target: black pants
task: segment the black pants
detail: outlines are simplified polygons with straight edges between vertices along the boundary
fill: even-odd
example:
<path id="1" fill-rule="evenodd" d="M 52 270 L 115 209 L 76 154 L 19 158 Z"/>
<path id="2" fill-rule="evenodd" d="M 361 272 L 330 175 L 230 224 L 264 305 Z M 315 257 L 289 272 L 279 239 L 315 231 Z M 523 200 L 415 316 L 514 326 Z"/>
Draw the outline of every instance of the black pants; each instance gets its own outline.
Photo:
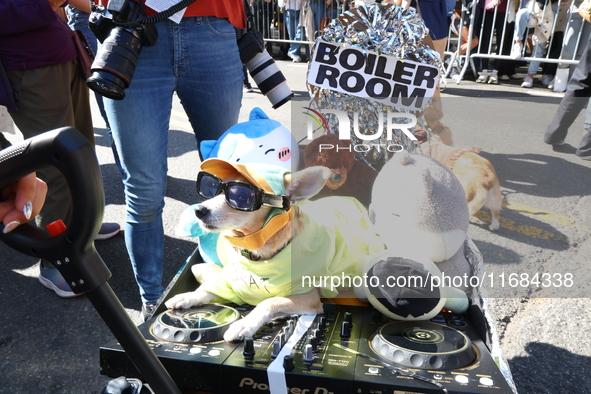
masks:
<path id="1" fill-rule="evenodd" d="M 475 25 L 480 27 L 482 22 L 482 18 L 484 18 L 484 24 L 482 28 L 482 34 L 479 43 L 479 53 L 488 53 L 490 43 L 492 38 L 493 30 L 496 37 L 496 41 L 497 45 L 496 52 L 502 55 L 509 55 L 512 47 L 512 37 L 513 25 L 509 24 L 505 27 L 505 12 L 496 12 L 496 19 L 494 10 L 486 10 L 480 9 L 476 16 Z M 495 59 L 493 68 L 499 71 L 499 75 L 513 75 L 516 71 L 507 69 L 514 62 L 501 59 Z M 481 58 L 481 69 L 489 69 L 489 58 Z M 503 30 L 506 31 L 503 37 Z M 492 52 L 495 51 L 493 46 Z"/>
<path id="2" fill-rule="evenodd" d="M 544 141 L 549 144 L 559 142 L 565 139 L 569 128 L 573 123 L 579 114 L 586 106 L 591 96 L 591 35 L 583 54 L 568 83 L 567 90 L 562 99 L 557 112 L 552 122 L 547 128 L 544 138 Z M 591 130 L 584 136 L 576 152 L 577 157 L 591 158 Z"/>

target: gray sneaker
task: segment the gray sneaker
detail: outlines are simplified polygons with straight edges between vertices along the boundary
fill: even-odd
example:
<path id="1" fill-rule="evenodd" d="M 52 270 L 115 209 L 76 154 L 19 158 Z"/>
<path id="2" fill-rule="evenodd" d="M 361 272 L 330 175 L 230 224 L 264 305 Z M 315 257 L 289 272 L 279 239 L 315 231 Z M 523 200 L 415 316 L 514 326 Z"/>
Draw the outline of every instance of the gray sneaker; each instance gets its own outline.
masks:
<path id="1" fill-rule="evenodd" d="M 141 317 L 144 322 L 150 319 L 153 315 L 158 305 L 155 303 L 142 303 Z"/>
<path id="2" fill-rule="evenodd" d="M 41 260 L 39 261 L 40 269 L 39 280 L 42 285 L 49 289 L 53 290 L 59 297 L 66 298 L 70 298 L 78 296 L 83 294 L 77 294 L 73 292 L 57 268 L 45 268 Z"/>

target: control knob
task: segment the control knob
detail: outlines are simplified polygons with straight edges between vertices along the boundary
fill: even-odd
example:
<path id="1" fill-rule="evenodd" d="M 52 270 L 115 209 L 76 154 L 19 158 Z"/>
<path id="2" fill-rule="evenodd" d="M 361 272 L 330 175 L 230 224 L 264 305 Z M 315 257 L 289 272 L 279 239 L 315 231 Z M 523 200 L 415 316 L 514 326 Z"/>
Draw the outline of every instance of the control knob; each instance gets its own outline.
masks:
<path id="1" fill-rule="evenodd" d="M 284 358 L 283 366 L 286 371 L 290 371 L 294 369 L 293 357 L 290 355 L 286 355 Z"/>
<path id="2" fill-rule="evenodd" d="M 255 354 L 253 338 L 251 337 L 246 337 L 244 341 L 244 349 L 243 353 L 244 357 L 249 359 L 253 358 Z"/>

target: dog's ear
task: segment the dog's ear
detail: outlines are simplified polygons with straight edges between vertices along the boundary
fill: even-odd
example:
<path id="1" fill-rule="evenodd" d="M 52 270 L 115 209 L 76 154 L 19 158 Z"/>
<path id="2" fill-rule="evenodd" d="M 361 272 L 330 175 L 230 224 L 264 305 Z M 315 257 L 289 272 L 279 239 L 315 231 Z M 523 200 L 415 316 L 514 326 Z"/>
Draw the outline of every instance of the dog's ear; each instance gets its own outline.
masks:
<path id="1" fill-rule="evenodd" d="M 321 166 L 314 166 L 285 176 L 285 189 L 287 194 L 292 202 L 299 202 L 310 198 L 317 194 L 324 186 L 328 180 L 331 174 L 331 172 L 329 168 Z"/>

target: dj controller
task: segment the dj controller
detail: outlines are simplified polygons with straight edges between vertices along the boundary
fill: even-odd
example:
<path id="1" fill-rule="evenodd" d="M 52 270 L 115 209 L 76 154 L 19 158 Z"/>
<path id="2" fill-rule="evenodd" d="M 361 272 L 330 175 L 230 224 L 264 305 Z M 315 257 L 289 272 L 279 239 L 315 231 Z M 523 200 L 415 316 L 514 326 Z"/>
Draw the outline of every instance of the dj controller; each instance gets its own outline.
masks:
<path id="1" fill-rule="evenodd" d="M 248 314 L 252 307 L 213 305 L 184 310 L 170 310 L 162 312 L 139 327 L 146 340 L 178 386 L 187 392 L 226 393 L 352 394 L 356 393 L 379 394 L 432 393 L 512 393 L 510 389 L 468 316 L 444 312 L 429 321 L 391 321 L 370 306 L 325 304 L 324 313 L 316 315 L 295 315 L 270 321 L 260 328 L 254 336 L 241 342 L 230 343 L 223 340 L 223 334 L 231 323 Z M 111 377 L 141 377 L 117 341 L 113 341 L 101 348 L 101 373 Z"/>

